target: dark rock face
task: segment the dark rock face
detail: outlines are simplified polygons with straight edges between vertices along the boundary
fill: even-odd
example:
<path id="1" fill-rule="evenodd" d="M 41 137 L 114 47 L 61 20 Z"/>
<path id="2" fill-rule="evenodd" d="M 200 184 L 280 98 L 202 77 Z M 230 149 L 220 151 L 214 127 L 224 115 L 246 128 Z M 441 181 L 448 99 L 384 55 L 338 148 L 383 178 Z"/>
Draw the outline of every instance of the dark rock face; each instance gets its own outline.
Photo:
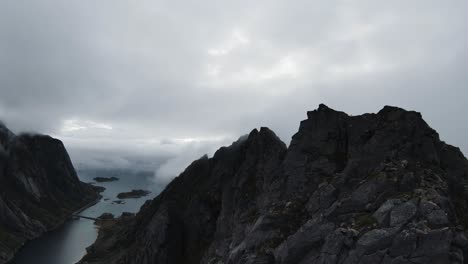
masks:
<path id="1" fill-rule="evenodd" d="M 80 263 L 136 263 L 140 264 L 185 263 L 233 264 L 238 263 L 284 264 L 303 263 L 468 263 L 468 240 L 465 232 L 468 225 L 468 162 L 459 150 L 440 141 L 438 134 L 425 123 L 420 114 L 393 107 L 386 107 L 376 114 L 367 114 L 352 117 L 321 105 L 317 110 L 308 112 L 308 120 L 303 120 L 288 149 L 269 129 L 253 130 L 247 139 L 240 140 L 229 147 L 220 148 L 211 159 L 204 157 L 194 162 L 155 199 L 146 203 L 135 217 L 122 217 L 111 229 L 101 230 L 97 241 Z"/>
<path id="2" fill-rule="evenodd" d="M 68 155 L 62 143 L 58 140 L 47 136 L 37 135 L 24 135 L 16 136 L 5 127 L 0 124 L 0 263 L 5 263 L 11 259 L 16 251 L 28 240 L 35 238 L 59 225 L 76 210 L 92 202 L 98 198 L 97 192 L 90 186 L 79 181 Z"/>

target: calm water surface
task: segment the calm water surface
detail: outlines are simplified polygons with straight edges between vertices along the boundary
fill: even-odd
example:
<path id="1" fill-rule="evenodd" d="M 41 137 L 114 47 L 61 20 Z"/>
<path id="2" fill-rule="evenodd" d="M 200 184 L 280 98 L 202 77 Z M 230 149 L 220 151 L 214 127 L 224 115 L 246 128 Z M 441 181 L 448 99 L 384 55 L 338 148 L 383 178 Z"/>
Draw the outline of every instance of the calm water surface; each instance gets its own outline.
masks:
<path id="1" fill-rule="evenodd" d="M 77 220 L 70 220 L 58 229 L 46 234 L 42 237 L 27 243 L 24 247 L 17 255 L 13 263 L 20 264 L 71 264 L 75 263 L 82 258 L 86 251 L 86 247 L 90 246 L 95 240 L 97 236 L 97 230 L 92 220 L 81 219 Z M 127 172 L 126 173 L 118 172 L 119 181 L 104 183 L 97 183 L 96 185 L 103 186 L 107 189 L 102 193 L 103 198 L 95 205 L 82 212 L 81 215 L 92 217 L 97 217 L 106 212 L 110 212 L 117 216 L 124 212 L 137 212 L 146 200 L 154 198 L 162 190 L 162 186 L 156 185 L 152 180 L 152 176 L 147 174 Z M 123 200 L 126 204 L 112 204 L 113 201 L 118 200 L 116 197 L 118 193 L 132 190 L 133 189 L 142 189 L 152 191 L 152 193 L 148 196 L 137 199 L 129 199 Z M 105 177 L 116 176 L 110 172 L 82 171 L 78 172 L 80 179 L 84 182 L 92 182 L 94 177 L 99 176 Z"/>

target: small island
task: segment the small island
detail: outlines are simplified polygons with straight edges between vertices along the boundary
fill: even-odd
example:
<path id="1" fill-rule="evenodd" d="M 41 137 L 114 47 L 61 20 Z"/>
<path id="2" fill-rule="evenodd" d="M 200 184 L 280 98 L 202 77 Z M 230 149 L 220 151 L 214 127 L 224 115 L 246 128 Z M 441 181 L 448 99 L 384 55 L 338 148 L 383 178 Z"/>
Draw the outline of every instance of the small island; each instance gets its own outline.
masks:
<path id="1" fill-rule="evenodd" d="M 120 179 L 116 177 L 96 177 L 93 179 L 97 182 L 110 182 L 117 181 Z"/>
<path id="2" fill-rule="evenodd" d="M 97 186 L 91 185 L 91 186 L 97 193 L 101 193 L 105 191 L 106 189 L 106 188 L 101 186 Z"/>
<path id="3" fill-rule="evenodd" d="M 151 193 L 150 191 L 142 190 L 131 190 L 133 191 L 120 193 L 116 196 L 118 197 L 116 198 L 123 199 L 140 198 L 146 196 Z"/>

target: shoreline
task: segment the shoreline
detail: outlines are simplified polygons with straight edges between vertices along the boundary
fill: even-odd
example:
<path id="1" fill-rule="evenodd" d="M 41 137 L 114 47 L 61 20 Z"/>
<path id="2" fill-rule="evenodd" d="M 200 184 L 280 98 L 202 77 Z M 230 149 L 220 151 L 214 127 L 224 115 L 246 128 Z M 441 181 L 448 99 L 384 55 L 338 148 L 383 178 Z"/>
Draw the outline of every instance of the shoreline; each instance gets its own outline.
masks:
<path id="1" fill-rule="evenodd" d="M 95 205 L 100 202 L 103 197 L 101 194 L 98 194 L 98 197 L 93 201 L 73 212 L 72 213 L 68 218 L 72 217 L 74 215 L 78 214 L 91 207 Z"/>
<path id="2" fill-rule="evenodd" d="M 97 193 L 97 198 L 92 201 L 86 204 L 80 208 L 75 211 L 71 212 L 70 215 L 66 216 L 61 222 L 50 229 L 44 232 L 38 236 L 29 240 L 25 241 L 22 245 L 15 250 L 14 250 L 13 254 L 11 258 L 4 263 L 6 264 L 15 264 L 14 260 L 17 253 L 21 251 L 27 243 L 32 241 L 38 239 L 43 236 L 58 229 L 64 225 L 67 221 L 73 220 L 72 217 L 74 215 L 80 213 L 85 210 L 99 203 L 103 196 L 99 193 Z"/>

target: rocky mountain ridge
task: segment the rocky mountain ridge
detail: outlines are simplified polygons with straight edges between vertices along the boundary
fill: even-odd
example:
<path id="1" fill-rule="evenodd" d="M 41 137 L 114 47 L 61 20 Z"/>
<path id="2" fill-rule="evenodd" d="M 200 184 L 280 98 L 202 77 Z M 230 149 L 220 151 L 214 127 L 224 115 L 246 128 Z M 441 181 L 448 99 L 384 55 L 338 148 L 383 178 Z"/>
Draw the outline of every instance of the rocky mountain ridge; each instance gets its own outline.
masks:
<path id="1" fill-rule="evenodd" d="M 0 264 L 10 261 L 19 248 L 27 241 L 36 238 L 46 232 L 59 226 L 75 211 L 97 200 L 99 196 L 92 186 L 80 182 L 77 176 L 66 150 L 62 142 L 49 136 L 39 135 L 15 135 L 0 123 Z"/>
<path id="2" fill-rule="evenodd" d="M 217 151 L 212 158 L 204 157 L 194 162 L 179 176 L 173 180 L 159 196 L 145 204 L 136 216 L 121 216 L 114 225 L 101 228 L 98 239 L 80 263 L 95 264 L 206 263 L 212 264 L 257 263 L 261 264 L 326 263 L 381 263 L 385 264 L 444 263 L 468 263 L 468 240 L 465 235 L 468 225 L 468 162 L 459 149 L 443 143 L 436 132 L 426 124 L 419 113 L 387 106 L 377 113 L 351 116 L 320 104 L 318 109 L 307 113 L 307 119 L 302 121 L 288 148 L 268 127 L 252 131 L 249 136 Z"/>

